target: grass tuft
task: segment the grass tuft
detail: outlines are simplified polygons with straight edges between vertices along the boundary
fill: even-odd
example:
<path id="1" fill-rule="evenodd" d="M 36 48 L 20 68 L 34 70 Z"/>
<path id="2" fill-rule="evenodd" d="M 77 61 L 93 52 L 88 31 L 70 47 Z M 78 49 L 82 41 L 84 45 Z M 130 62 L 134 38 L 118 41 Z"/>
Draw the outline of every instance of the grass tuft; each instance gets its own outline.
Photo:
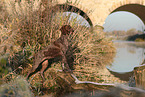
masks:
<path id="1" fill-rule="evenodd" d="M 20 76 L 18 76 L 13 79 L 8 83 L 4 84 L 0 86 L 0 96 L 3 97 L 11 97 L 9 96 L 14 97 L 33 97 L 33 94 L 30 90 L 28 82 L 22 77 Z"/>

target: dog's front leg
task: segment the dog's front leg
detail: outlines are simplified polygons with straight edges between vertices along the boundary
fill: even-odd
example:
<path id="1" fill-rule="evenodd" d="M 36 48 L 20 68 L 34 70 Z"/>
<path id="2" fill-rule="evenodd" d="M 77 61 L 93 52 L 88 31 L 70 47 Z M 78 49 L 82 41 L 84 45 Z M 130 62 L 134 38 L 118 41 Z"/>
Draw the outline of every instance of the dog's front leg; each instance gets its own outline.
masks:
<path id="1" fill-rule="evenodd" d="M 62 56 L 62 62 L 61 66 L 62 64 L 62 69 L 64 72 L 69 71 L 67 72 L 72 72 L 72 71 L 69 66 L 67 62 L 67 60 L 64 54 Z"/>

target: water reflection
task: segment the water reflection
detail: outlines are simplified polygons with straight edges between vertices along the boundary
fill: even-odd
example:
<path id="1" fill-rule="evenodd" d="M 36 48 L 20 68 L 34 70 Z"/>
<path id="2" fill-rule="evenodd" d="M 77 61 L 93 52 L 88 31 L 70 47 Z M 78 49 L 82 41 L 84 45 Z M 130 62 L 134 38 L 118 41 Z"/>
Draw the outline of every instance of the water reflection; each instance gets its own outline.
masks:
<path id="1" fill-rule="evenodd" d="M 113 61 L 112 66 L 108 66 L 106 67 L 112 71 L 121 73 L 125 72 L 129 72 L 133 70 L 135 66 L 139 66 L 144 60 L 144 55 L 145 43 L 136 42 L 122 41 L 114 41 L 114 43 L 117 49 L 116 57 L 114 59 L 114 63 Z"/>

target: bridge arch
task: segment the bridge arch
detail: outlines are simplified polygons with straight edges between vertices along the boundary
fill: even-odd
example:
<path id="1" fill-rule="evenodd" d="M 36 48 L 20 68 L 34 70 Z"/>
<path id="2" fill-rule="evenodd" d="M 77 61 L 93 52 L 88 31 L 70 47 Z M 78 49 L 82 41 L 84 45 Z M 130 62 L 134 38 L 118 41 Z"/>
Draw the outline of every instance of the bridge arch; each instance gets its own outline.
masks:
<path id="1" fill-rule="evenodd" d="M 127 11 L 132 13 L 136 15 L 145 23 L 145 21 L 144 17 L 145 17 L 144 13 L 139 10 L 142 10 L 143 12 L 145 4 L 145 0 L 53 0 L 58 2 L 56 3 L 54 3 L 58 6 L 66 6 L 66 4 L 68 4 L 67 6 L 69 6 L 68 9 L 72 8 L 72 7 L 77 10 L 81 10 L 80 11 L 76 11 L 75 13 L 79 12 L 80 14 L 81 15 L 86 18 L 86 19 L 89 23 L 91 25 L 94 27 L 97 26 L 103 26 L 103 24 L 104 24 L 107 17 L 107 16 L 113 12 L 120 11 Z M 41 0 L 44 1 L 49 1 L 47 0 Z M 136 9 L 137 11 L 134 10 Z M 77 3 L 75 2 L 77 1 Z M 85 13 L 85 17 L 84 15 Z"/>
<path id="2" fill-rule="evenodd" d="M 143 22 L 145 25 L 145 12 L 144 14 L 145 6 L 145 0 L 121 0 L 117 2 L 116 0 L 109 9 L 109 12 L 110 14 L 114 12 L 121 11 L 125 11 L 130 12 L 134 14 L 140 18 Z"/>
<path id="3" fill-rule="evenodd" d="M 145 6 L 144 5 L 136 4 L 125 4 L 127 5 L 123 5 L 117 8 L 111 12 L 111 13 L 119 11 L 125 11 L 130 12 L 134 14 L 140 18 L 143 22 L 145 25 L 145 12 L 144 14 Z"/>
<path id="4" fill-rule="evenodd" d="M 73 12 L 78 14 L 84 18 L 89 24 L 92 28 L 93 24 L 91 20 L 87 14 L 82 10 L 72 5 L 66 4 L 55 4 L 57 5 L 53 6 L 51 10 L 52 10 L 52 13 L 56 14 L 55 13 L 60 11 L 61 13 L 61 11 L 64 12 Z M 48 10 L 49 9 L 45 9 L 43 13 L 44 13 L 44 17 L 45 16 L 45 11 L 46 13 L 47 14 L 46 10 L 47 12 Z"/>
<path id="5" fill-rule="evenodd" d="M 74 6 L 66 4 L 59 4 L 55 6 L 56 9 L 57 7 L 59 11 L 59 9 L 65 12 L 69 11 L 70 12 L 78 13 L 80 15 L 85 19 L 87 20 L 87 22 L 91 25 L 89 26 L 93 26 L 93 24 L 91 20 L 87 14 L 85 12 L 78 8 Z"/>

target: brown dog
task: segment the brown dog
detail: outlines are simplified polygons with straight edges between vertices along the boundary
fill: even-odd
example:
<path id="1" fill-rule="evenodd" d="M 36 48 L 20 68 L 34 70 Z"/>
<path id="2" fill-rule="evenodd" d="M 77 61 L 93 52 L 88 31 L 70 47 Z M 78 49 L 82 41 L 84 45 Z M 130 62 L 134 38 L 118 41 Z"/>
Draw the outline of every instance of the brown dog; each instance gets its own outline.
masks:
<path id="1" fill-rule="evenodd" d="M 48 61 L 51 61 L 51 59 L 56 59 L 54 58 L 61 60 L 62 62 L 62 67 L 63 71 L 67 71 L 66 70 L 70 72 L 71 72 L 71 71 L 68 65 L 66 57 L 66 53 L 68 49 L 69 43 L 68 44 L 68 39 L 69 33 L 70 35 L 73 31 L 74 33 L 74 31 L 70 25 L 63 25 L 60 30 L 61 30 L 62 34 L 61 32 L 61 37 L 55 41 L 50 45 L 47 48 L 47 50 L 42 50 L 37 53 L 34 58 L 33 65 L 32 69 L 29 72 L 26 77 L 27 79 L 35 72 L 41 71 L 40 72 L 41 76 L 43 79 L 44 80 L 45 80 L 44 75 L 43 76 L 45 70 L 48 68 L 49 64 L 52 64 Z"/>

